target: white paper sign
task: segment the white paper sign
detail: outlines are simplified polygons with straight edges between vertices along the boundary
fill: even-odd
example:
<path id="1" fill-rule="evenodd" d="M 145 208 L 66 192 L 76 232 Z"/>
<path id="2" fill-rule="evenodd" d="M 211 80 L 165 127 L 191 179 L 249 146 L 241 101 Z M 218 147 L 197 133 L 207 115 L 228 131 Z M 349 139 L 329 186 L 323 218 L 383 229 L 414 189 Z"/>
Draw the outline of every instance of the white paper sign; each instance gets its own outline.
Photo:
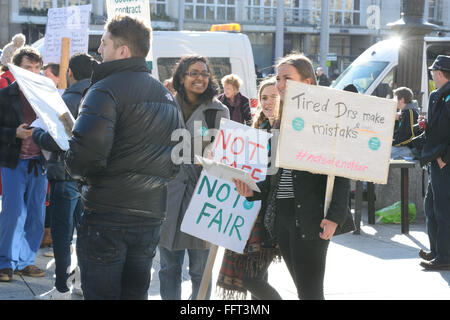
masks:
<path id="1" fill-rule="evenodd" d="M 243 197 L 239 195 L 235 189 L 234 183 L 209 175 L 203 170 L 198 182 L 193 196 L 181 225 L 181 231 L 239 253 L 243 252 L 261 205 L 260 201 L 249 202 Z M 213 151 L 215 161 L 246 171 L 255 182 L 263 181 L 266 175 L 268 160 L 268 141 L 271 135 L 262 130 L 257 130 L 226 119 L 222 119 L 219 133 L 214 142 Z"/>
<path id="2" fill-rule="evenodd" d="M 70 56 L 80 52 L 88 52 L 88 32 L 90 17 L 91 5 L 83 5 L 81 6 L 73 6 L 57 8 L 50 8 L 48 11 L 48 19 L 46 27 L 43 58 L 44 64 L 51 63 L 60 63 L 62 38 L 70 38 Z"/>
<path id="3" fill-rule="evenodd" d="M 275 164 L 279 167 L 306 171 L 334 176 L 341 176 L 356 180 L 367 181 L 383 184 L 387 184 L 390 157 L 396 110 L 396 103 L 392 100 L 343 91 L 327 87 L 308 85 L 298 82 L 288 81 L 281 123 L 281 128 Z"/>
<path id="4" fill-rule="evenodd" d="M 11 64 L 8 64 L 9 70 L 11 71 L 21 90 L 37 115 L 41 121 L 40 122 L 43 129 L 49 132 L 52 137 L 61 149 L 65 151 L 69 149 L 69 137 L 66 132 L 63 124 L 59 118 L 60 114 L 68 113 L 73 122 L 75 121 L 69 110 L 60 95 L 52 80 L 43 76 L 26 70 Z"/>
<path id="5" fill-rule="evenodd" d="M 118 14 L 129 14 L 140 18 L 150 26 L 151 26 L 150 5 L 148 0 L 130 0 L 124 1 L 110 0 L 106 0 L 107 8 L 108 20 Z M 153 61 L 151 46 L 150 45 L 150 50 L 146 58 L 147 61 Z M 153 37 L 150 38 L 153 39 Z"/>
<path id="6" fill-rule="evenodd" d="M 260 192 L 260 190 L 257 185 L 248 172 L 241 169 L 236 168 L 202 157 L 196 156 L 197 159 L 203 167 L 208 174 L 220 179 L 230 182 L 233 182 L 233 179 L 240 180 L 247 184 L 251 189 L 255 191 Z"/>

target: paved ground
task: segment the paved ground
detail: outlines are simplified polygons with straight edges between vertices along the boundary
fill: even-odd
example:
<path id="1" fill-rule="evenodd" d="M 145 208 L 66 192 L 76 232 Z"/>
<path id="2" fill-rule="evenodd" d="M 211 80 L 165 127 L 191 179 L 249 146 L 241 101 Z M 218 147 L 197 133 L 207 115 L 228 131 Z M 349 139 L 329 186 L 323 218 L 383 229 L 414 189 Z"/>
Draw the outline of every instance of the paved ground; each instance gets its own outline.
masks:
<path id="1" fill-rule="evenodd" d="M 367 225 L 366 212 L 363 211 L 363 223 L 360 235 L 348 234 L 335 237 L 330 245 L 329 249 L 325 282 L 325 298 L 331 300 L 388 300 L 411 299 L 426 300 L 430 299 L 445 300 L 450 299 L 450 271 L 433 272 L 425 271 L 419 266 L 420 259 L 417 254 L 419 250 L 428 248 L 428 240 L 425 227 L 425 223 L 422 219 L 410 225 L 410 235 L 401 235 L 399 225 L 383 225 L 378 223 L 374 225 Z M 54 260 L 43 256 L 46 249 L 41 249 L 37 256 L 36 265 L 46 270 L 46 276 L 42 278 L 33 278 L 14 276 L 14 280 L 9 283 L 0 283 L 0 300 L 31 300 L 35 294 L 40 294 L 51 289 L 54 281 Z M 269 272 L 269 281 L 279 292 L 283 299 L 297 299 L 295 287 L 283 262 L 271 266 Z M 159 254 L 156 255 L 152 271 L 152 280 L 149 292 L 149 300 L 160 300 L 158 275 L 159 265 Z M 186 261 L 183 271 L 182 297 L 187 300 L 190 295 L 190 284 Z M 219 250 L 213 272 L 213 283 L 215 283 L 220 266 L 223 250 Z M 213 290 L 213 299 L 220 299 Z M 72 294 L 73 299 L 81 299 L 78 295 Z M 74 253 L 73 258 L 75 264 L 76 257 Z"/>

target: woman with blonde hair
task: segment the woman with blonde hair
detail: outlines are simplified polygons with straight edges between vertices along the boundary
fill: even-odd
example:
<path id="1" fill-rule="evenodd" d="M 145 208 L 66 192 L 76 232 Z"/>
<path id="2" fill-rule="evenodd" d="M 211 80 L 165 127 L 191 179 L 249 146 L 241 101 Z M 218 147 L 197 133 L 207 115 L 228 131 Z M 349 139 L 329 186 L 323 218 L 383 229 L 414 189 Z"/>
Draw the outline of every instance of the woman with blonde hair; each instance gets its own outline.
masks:
<path id="1" fill-rule="evenodd" d="M 264 218 L 264 224 L 269 234 L 274 237 L 280 248 L 284 260 L 295 284 L 299 298 L 307 300 L 324 300 L 324 292 L 323 287 L 327 252 L 330 239 L 335 235 L 354 230 L 353 219 L 348 206 L 350 183 L 348 179 L 340 177 L 335 178 L 333 193 L 330 205 L 324 217 L 324 204 L 327 176 L 303 171 L 280 168 L 277 173 L 258 184 L 261 193 L 252 191 L 246 184 L 239 180 L 235 181 L 238 193 L 246 197 L 248 201 L 267 199 L 268 203 Z M 305 56 L 301 54 L 294 54 L 282 58 L 276 66 L 277 76 L 277 87 L 280 93 L 281 105 L 274 127 L 279 128 L 285 94 L 287 80 L 301 82 L 310 85 L 318 85 L 311 61 Z M 299 145 L 303 142 L 298 140 Z"/>
<path id="2" fill-rule="evenodd" d="M 268 269 L 272 261 L 281 259 L 280 252 L 272 242 L 263 225 L 265 208 L 268 202 L 263 199 L 262 206 L 252 229 L 243 254 L 235 253 L 229 250 L 225 250 L 220 271 L 217 282 L 217 286 L 221 288 L 223 298 L 228 299 L 246 298 L 247 291 L 251 292 L 253 298 L 260 300 L 282 300 L 277 291 L 268 283 Z M 279 103 L 279 97 L 275 78 L 269 78 L 260 83 L 258 93 L 259 107 L 260 111 L 256 116 L 252 127 L 270 131 L 273 124 Z"/>
<path id="3" fill-rule="evenodd" d="M 218 96 L 218 100 L 228 107 L 230 114 L 230 119 L 237 122 L 244 124 L 251 125 L 252 121 L 252 117 L 250 107 L 250 102 L 249 98 L 244 95 L 239 91 L 243 83 L 242 79 L 238 75 L 234 74 L 230 74 L 225 76 L 220 80 L 224 90 L 224 93 Z"/>

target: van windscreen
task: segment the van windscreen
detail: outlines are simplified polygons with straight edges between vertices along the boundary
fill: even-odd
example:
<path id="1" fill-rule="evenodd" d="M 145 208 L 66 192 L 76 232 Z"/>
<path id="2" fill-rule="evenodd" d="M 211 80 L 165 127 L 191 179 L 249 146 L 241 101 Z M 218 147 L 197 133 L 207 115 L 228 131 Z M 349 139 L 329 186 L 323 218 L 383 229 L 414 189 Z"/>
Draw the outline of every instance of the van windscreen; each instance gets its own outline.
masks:
<path id="1" fill-rule="evenodd" d="M 231 74 L 231 66 L 230 59 L 225 57 L 208 57 L 212 69 L 213 69 L 216 80 L 220 83 L 220 79 L 226 75 Z M 180 58 L 166 57 L 157 59 L 158 73 L 158 77 L 161 82 L 167 79 L 171 78 L 174 69 Z"/>
<path id="2" fill-rule="evenodd" d="M 355 85 L 360 93 L 364 93 L 370 86 L 373 82 L 387 66 L 389 62 L 381 61 L 366 61 L 364 62 L 351 64 L 336 80 L 331 86 L 331 87 L 342 90 L 346 85 L 351 84 Z"/>

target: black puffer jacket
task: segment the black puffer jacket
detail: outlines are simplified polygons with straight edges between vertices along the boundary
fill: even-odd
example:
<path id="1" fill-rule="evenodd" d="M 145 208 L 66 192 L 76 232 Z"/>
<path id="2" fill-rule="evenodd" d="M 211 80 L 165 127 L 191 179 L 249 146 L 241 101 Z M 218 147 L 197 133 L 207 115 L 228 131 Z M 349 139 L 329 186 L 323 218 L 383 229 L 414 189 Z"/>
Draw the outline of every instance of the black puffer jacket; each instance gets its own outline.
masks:
<path id="1" fill-rule="evenodd" d="M 182 126 L 181 115 L 173 98 L 167 89 L 150 75 L 144 58 L 130 58 L 103 63 L 93 68 L 92 84 L 81 103 L 81 109 L 73 129 L 73 137 L 69 140 L 70 148 L 66 154 L 66 165 L 71 177 L 81 179 L 85 182 L 82 193 L 82 200 L 85 207 L 94 212 L 115 213 L 163 219 L 166 211 L 167 181 L 177 174 L 178 168 L 171 160 L 171 151 L 176 142 L 171 142 L 171 133 Z"/>

